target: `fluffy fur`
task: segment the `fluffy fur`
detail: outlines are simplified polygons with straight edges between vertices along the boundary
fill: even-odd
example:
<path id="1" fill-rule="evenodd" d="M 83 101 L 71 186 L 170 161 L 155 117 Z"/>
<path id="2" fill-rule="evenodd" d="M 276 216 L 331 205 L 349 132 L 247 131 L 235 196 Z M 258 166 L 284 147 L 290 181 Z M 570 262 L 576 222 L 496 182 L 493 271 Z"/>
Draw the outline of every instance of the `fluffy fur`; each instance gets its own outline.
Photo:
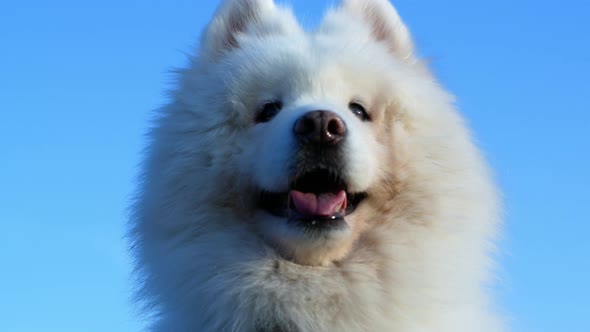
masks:
<path id="1" fill-rule="evenodd" d="M 448 94 L 437 83 L 424 64 L 416 57 L 409 32 L 387 0 L 343 0 L 339 7 L 329 11 L 317 31 L 304 31 L 289 10 L 277 6 L 270 0 L 224 0 L 203 35 L 200 49 L 187 68 L 181 71 L 169 105 L 163 107 L 153 128 L 131 222 L 134 253 L 142 286 L 139 297 L 154 314 L 150 331 L 324 331 L 483 332 L 503 330 L 489 306 L 484 287 L 490 266 L 489 251 L 498 220 L 496 194 L 486 168 Z M 288 192 L 291 179 L 297 175 L 294 159 L 299 148 L 292 129 L 298 118 L 312 110 L 330 110 L 346 123 L 347 135 L 338 164 L 349 191 L 368 195 L 346 219 L 346 228 L 313 236 L 259 207 L 260 191 Z M 264 102 L 280 99 L 283 108 L 270 121 L 258 123 L 253 119 Z M 349 110 L 350 101 L 358 101 L 367 109 L 371 121 L 362 121 Z"/>

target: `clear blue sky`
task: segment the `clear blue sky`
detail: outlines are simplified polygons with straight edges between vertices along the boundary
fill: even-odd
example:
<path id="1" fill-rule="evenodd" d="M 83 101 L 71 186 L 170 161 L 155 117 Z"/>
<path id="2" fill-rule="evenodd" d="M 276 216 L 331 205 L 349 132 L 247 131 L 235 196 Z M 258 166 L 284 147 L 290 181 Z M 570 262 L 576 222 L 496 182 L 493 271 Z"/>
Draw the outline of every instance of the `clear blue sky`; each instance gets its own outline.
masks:
<path id="1" fill-rule="evenodd" d="M 163 91 L 171 81 L 168 69 L 182 65 L 214 9 L 215 1 L 87 1 L 59 0 L 51 1 L 5 1 L 0 6 L 0 253 L 0 332 L 123 332 L 140 331 L 141 324 L 130 303 L 130 262 L 123 237 L 127 209 L 150 112 L 166 101 Z M 584 0 L 544 1 L 397 0 L 396 5 L 411 28 L 422 54 L 429 57 L 442 82 L 458 96 L 460 107 L 471 124 L 496 173 L 505 197 L 507 222 L 502 243 L 501 270 L 497 291 L 500 302 L 511 318 L 515 332 L 590 332 L 590 125 L 590 2 Z M 303 22 L 315 23 L 324 7 L 325 1 L 293 0 Z"/>

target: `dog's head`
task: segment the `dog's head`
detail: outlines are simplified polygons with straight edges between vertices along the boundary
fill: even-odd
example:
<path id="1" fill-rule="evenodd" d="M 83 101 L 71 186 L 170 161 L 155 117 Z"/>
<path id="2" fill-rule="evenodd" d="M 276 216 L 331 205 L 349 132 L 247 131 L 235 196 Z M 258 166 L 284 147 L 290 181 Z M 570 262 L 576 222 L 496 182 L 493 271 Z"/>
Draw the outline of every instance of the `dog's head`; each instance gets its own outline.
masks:
<path id="1" fill-rule="evenodd" d="M 161 141 L 163 136 L 176 147 L 167 150 L 176 165 L 167 165 L 167 175 L 178 189 L 173 195 L 192 193 L 195 186 L 199 189 L 189 208 L 222 210 L 232 215 L 221 219 L 245 223 L 284 257 L 302 264 L 321 265 L 342 259 L 353 249 L 355 242 L 371 224 L 380 222 L 403 174 L 407 110 L 420 101 L 420 94 L 429 89 L 445 98 L 438 90 L 426 70 L 415 57 L 408 32 L 395 10 L 386 0 L 345 0 L 340 7 L 331 11 L 317 30 L 310 32 L 302 30 L 289 10 L 276 6 L 271 0 L 236 0 L 224 2 L 203 35 L 199 54 L 190 67 L 182 72 L 180 87 L 174 94 L 174 102 L 156 133 Z"/>

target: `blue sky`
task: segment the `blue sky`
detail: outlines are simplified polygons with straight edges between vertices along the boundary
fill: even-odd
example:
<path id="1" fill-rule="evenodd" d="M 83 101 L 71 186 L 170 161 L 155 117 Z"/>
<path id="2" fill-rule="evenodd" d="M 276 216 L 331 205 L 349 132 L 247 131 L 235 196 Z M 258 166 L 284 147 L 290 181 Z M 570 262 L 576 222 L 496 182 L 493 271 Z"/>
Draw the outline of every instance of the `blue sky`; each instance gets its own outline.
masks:
<path id="1" fill-rule="evenodd" d="M 164 90 L 171 82 L 170 68 L 182 66 L 214 9 L 215 1 L 92 1 L 55 0 L 0 3 L 0 237 L 0 331 L 22 332 L 139 331 L 142 325 L 131 304 L 130 262 L 124 240 L 126 212 L 151 111 L 166 101 Z M 590 65 L 589 22 L 590 2 L 579 0 L 468 1 L 464 0 L 432 1 L 396 0 L 396 6 L 412 30 L 420 50 L 431 62 L 441 81 L 458 96 L 459 104 L 495 171 L 505 199 L 506 224 L 501 243 L 500 272 L 496 292 L 503 309 L 511 319 L 514 332 L 590 331 L 590 219 L 588 215 L 590 192 Z M 294 0 L 294 6 L 303 22 L 316 23 L 326 3 L 322 1 Z"/>

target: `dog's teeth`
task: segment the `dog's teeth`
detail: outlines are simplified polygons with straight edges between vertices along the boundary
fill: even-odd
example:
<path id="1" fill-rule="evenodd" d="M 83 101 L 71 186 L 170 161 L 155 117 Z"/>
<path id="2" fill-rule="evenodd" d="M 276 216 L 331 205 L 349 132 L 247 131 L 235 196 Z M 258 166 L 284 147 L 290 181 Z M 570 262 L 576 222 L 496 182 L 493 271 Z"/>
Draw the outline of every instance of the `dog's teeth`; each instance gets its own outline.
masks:
<path id="1" fill-rule="evenodd" d="M 342 203 L 342 204 L 341 208 L 339 212 L 344 212 L 346 209 L 348 204 L 347 199 L 348 201 L 348 195 L 346 195 Z"/>

